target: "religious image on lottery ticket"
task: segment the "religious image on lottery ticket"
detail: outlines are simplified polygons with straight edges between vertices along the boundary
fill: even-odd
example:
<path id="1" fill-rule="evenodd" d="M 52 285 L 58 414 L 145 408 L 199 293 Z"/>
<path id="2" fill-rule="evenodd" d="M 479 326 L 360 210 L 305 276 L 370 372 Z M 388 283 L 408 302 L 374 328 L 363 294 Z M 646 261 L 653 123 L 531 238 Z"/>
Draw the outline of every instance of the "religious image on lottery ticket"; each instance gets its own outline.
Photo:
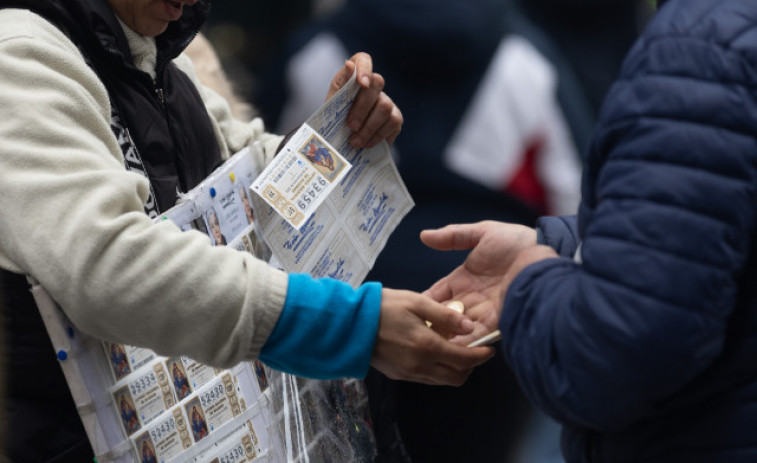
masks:
<path id="1" fill-rule="evenodd" d="M 40 285 L 31 287 L 56 351 L 65 351 L 69 358 L 61 364 L 98 462 L 132 463 L 343 462 L 371 462 L 377 452 L 364 384 L 355 380 L 312 380 L 281 373 L 256 360 L 242 362 L 229 368 L 216 368 L 174 353 L 169 358 L 141 347 L 103 341 L 78 331 Z M 255 143 L 233 155 L 194 189 L 181 195 L 176 205 L 156 218 L 156 227 L 171 224 L 186 232 L 203 232 L 213 246 L 224 246 L 249 253 L 275 267 L 288 271 L 338 279 L 356 286 L 362 282 L 388 238 L 414 204 L 394 165 L 388 145 L 383 142 L 370 149 L 352 149 L 345 117 L 359 89 L 354 77 L 322 106 L 292 137 L 268 168 L 262 170 L 255 162 L 260 146 Z"/>
<path id="2" fill-rule="evenodd" d="M 111 370 L 116 381 L 137 370 L 143 365 L 154 359 L 156 355 L 153 351 L 146 349 L 115 343 L 103 342 L 103 346 L 111 366 Z"/>
<path id="3" fill-rule="evenodd" d="M 310 217 L 352 167 L 350 163 L 340 154 L 322 137 L 305 123 L 295 133 L 274 159 L 259 176 L 252 185 L 252 190 L 265 200 L 285 220 L 298 230 Z"/>

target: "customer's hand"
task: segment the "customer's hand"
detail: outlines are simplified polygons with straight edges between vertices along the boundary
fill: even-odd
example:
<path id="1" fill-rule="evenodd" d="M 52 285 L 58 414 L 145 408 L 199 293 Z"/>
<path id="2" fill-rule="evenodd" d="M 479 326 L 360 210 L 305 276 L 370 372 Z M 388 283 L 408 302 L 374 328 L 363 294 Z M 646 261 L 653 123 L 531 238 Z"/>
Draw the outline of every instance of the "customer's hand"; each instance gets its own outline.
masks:
<path id="1" fill-rule="evenodd" d="M 486 347 L 470 348 L 451 343 L 446 339 L 446 335 L 466 335 L 472 330 L 472 322 L 464 316 L 420 294 L 409 291 L 395 290 L 384 288 L 382 294 L 380 324 L 372 359 L 370 364 L 390 378 L 418 382 L 435 385 L 462 385 L 474 368 L 489 359 L 494 353 L 493 349 Z M 426 321 L 430 321 L 434 329 L 428 327 Z M 441 336 L 435 329 L 446 334 Z"/>
<path id="2" fill-rule="evenodd" d="M 439 250 L 461 250 L 472 249 L 463 263 L 448 275 L 438 281 L 424 293 L 436 301 L 441 302 L 456 300 L 462 301 L 466 308 L 465 314 L 477 323 L 472 336 L 460 337 L 460 342 L 466 343 L 497 328 L 506 290 L 513 276 L 508 274 L 521 251 L 536 246 L 536 230 L 525 226 L 492 221 L 484 221 L 472 224 L 451 225 L 435 230 L 424 230 L 421 234 L 421 240 L 429 247 Z"/>
<path id="3" fill-rule="evenodd" d="M 391 145 L 401 130 L 403 119 L 402 113 L 389 96 L 382 91 L 385 83 L 384 78 L 379 74 L 373 72 L 373 65 L 371 56 L 363 52 L 354 54 L 337 73 L 331 82 L 326 99 L 330 98 L 335 93 L 346 83 L 357 69 L 356 78 L 361 88 L 347 117 L 347 125 L 354 133 L 350 138 L 351 145 L 356 148 L 369 148 L 374 146 L 384 139 Z"/>

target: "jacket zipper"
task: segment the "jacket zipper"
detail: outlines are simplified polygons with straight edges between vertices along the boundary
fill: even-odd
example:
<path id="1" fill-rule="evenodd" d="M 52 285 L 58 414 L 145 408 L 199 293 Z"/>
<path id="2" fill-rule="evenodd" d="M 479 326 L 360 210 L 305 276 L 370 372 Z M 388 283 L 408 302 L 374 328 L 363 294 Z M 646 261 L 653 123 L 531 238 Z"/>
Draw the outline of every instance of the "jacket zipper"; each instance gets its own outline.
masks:
<path id="1" fill-rule="evenodd" d="M 164 89 L 162 85 L 164 78 L 164 72 L 167 65 L 166 61 L 160 60 L 156 66 L 156 75 L 154 83 L 155 91 L 157 97 L 163 110 L 164 116 L 171 141 L 175 144 L 176 143 L 173 128 L 170 119 Z M 178 187 L 182 192 L 186 192 L 188 189 L 185 181 L 181 175 L 177 175 Z M 179 168 L 180 160 L 176 159 L 177 168 L 178 166 Z"/>

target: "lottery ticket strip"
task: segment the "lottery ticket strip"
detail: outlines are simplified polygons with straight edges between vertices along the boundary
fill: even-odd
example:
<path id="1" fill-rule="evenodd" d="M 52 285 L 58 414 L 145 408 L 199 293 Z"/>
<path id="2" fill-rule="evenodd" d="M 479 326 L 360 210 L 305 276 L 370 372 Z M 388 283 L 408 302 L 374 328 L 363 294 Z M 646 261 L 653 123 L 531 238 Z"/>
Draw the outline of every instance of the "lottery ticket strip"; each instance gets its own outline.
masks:
<path id="1" fill-rule="evenodd" d="M 214 463 L 267 462 L 373 461 L 375 444 L 363 382 L 349 379 L 319 382 L 274 371 L 257 361 L 241 363 L 229 369 L 216 369 L 184 357 L 167 358 L 139 347 L 104 342 L 79 333 L 43 289 L 30 278 L 34 294 L 99 463 L 108 462 Z M 268 168 L 258 172 L 249 148 L 238 153 L 156 220 L 170 220 L 183 230 L 196 229 L 208 234 L 214 245 L 224 245 L 248 252 L 287 272 L 306 272 L 318 277 L 329 276 L 357 286 L 365 277 L 388 238 L 413 204 L 392 160 L 387 144 L 363 151 L 349 147 L 345 118 L 359 88 L 354 78 L 309 119 L 291 139 Z"/>

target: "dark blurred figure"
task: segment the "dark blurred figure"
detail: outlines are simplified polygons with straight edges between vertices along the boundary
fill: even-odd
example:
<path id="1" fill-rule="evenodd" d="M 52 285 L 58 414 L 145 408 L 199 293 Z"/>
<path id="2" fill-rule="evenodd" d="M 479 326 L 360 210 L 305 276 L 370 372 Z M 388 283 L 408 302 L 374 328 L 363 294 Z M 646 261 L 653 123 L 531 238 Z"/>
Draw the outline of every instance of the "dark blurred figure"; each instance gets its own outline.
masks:
<path id="1" fill-rule="evenodd" d="M 253 103 L 271 128 L 289 131 L 323 102 L 323 82 L 354 50 L 366 50 L 374 57 L 374 69 L 386 77 L 387 90 L 404 114 L 405 124 L 395 144 L 398 167 L 417 205 L 393 234 L 368 277 L 389 285 L 421 291 L 462 262 L 463 253 L 438 253 L 423 246 L 417 235 L 422 229 L 489 219 L 533 225 L 537 215 L 574 213 L 577 204 L 582 150 L 587 147 L 599 101 L 614 77 L 621 59 L 638 31 L 638 0 L 615 1 L 611 10 L 597 1 L 527 1 L 529 8 L 507 0 L 352 0 L 329 16 L 318 18 L 293 37 L 283 54 L 268 67 Z M 367 380 L 380 461 L 461 461 L 512 462 L 533 412 L 499 352 L 497 357 L 475 371 L 461 388 L 433 387 L 391 381 L 373 370 Z M 549 445 L 557 446 L 557 434 L 553 434 Z M 585 56 L 578 53 L 588 43 Z"/>
<path id="2" fill-rule="evenodd" d="M 283 45 L 289 35 L 312 16 L 316 8 L 314 0 L 281 0 L 274 2 L 266 0 L 246 0 L 242 2 L 228 2 L 217 1 L 213 3 L 211 15 L 203 29 L 208 38 L 213 44 L 223 64 L 224 69 L 238 88 L 243 91 L 241 96 L 246 99 L 250 99 L 257 82 L 256 77 L 262 73 L 265 65 Z"/>
<path id="3" fill-rule="evenodd" d="M 593 112 L 597 112 L 609 87 L 612 83 L 629 48 L 648 19 L 653 8 L 650 0 L 515 0 L 528 20 L 523 24 L 531 24 L 541 31 L 563 57 L 574 71 L 581 89 L 585 95 Z"/>

